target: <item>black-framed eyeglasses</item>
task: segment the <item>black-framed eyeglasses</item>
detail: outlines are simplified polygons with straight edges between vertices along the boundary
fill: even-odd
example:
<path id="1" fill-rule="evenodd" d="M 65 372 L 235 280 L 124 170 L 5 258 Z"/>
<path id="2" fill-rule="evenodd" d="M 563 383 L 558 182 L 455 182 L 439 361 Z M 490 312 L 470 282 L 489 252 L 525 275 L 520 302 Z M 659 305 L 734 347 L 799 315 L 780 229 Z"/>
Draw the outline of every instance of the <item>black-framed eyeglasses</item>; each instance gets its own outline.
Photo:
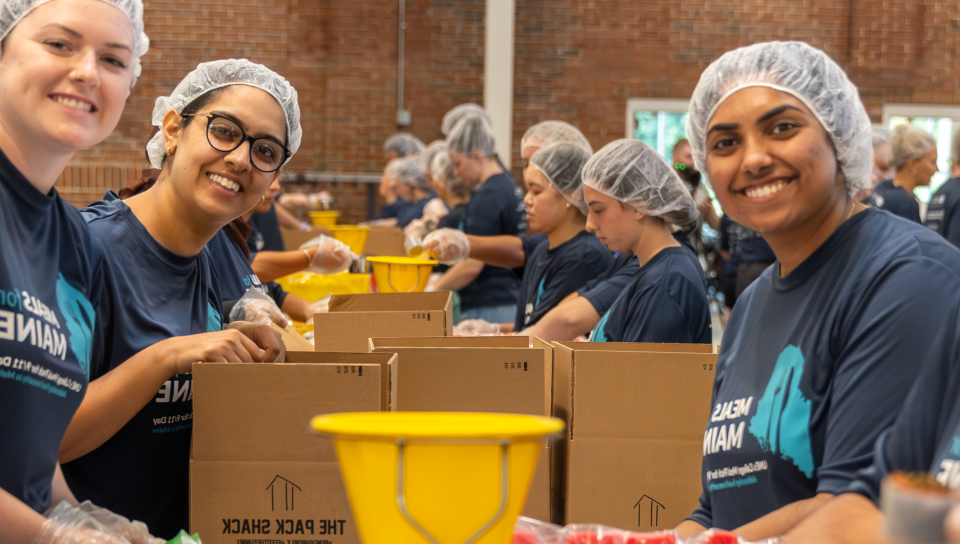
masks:
<path id="1" fill-rule="evenodd" d="M 182 117 L 206 117 L 208 121 L 206 135 L 208 142 L 213 149 L 222 152 L 230 152 L 238 148 L 245 142 L 250 141 L 250 160 L 254 167 L 263 172 L 268 173 L 277 172 L 292 155 L 287 148 L 274 140 L 265 138 L 254 138 L 250 136 L 232 120 L 224 116 L 212 113 L 204 114 L 182 114 Z"/>

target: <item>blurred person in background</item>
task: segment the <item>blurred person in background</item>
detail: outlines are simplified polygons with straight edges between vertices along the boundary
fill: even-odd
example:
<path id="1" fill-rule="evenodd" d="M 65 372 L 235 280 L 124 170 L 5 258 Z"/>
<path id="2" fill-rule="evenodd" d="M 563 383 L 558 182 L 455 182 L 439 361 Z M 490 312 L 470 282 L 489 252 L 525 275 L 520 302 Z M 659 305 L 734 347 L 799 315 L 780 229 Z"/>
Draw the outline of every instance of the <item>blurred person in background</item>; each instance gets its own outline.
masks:
<path id="1" fill-rule="evenodd" d="M 958 209 L 960 201 L 960 127 L 954 134 L 951 144 L 950 169 L 950 178 L 937 191 L 931 198 L 927 211 L 924 224 L 942 236 L 955 246 L 960 247 L 960 213 Z"/>
<path id="2" fill-rule="evenodd" d="M 395 159 L 409 157 L 415 157 L 426 148 L 424 144 L 412 134 L 400 132 L 388 137 L 383 146 L 385 160 L 388 164 Z M 385 174 L 378 187 L 378 193 L 384 200 L 386 204 L 375 219 L 385 219 L 398 217 L 401 211 L 408 207 L 409 203 L 398 197 L 393 190 L 392 183 L 386 174 L 386 169 Z"/>
<path id="3" fill-rule="evenodd" d="M 871 173 L 870 184 L 854 195 L 854 199 L 860 202 L 866 203 L 874 185 L 882 181 L 893 178 L 894 172 L 889 163 L 890 150 L 889 146 L 890 130 L 882 126 L 871 126 L 872 142 L 872 155 L 873 169 Z"/>
<path id="4" fill-rule="evenodd" d="M 916 223 L 921 223 L 921 204 L 913 192 L 917 187 L 929 185 L 931 177 L 938 171 L 936 143 L 933 137 L 925 131 L 911 124 L 902 124 L 895 127 L 889 141 L 890 153 L 890 166 L 896 170 L 893 179 L 883 180 L 874 186 L 869 198 L 869 204 L 874 207 L 888 211 L 900 217 Z"/>

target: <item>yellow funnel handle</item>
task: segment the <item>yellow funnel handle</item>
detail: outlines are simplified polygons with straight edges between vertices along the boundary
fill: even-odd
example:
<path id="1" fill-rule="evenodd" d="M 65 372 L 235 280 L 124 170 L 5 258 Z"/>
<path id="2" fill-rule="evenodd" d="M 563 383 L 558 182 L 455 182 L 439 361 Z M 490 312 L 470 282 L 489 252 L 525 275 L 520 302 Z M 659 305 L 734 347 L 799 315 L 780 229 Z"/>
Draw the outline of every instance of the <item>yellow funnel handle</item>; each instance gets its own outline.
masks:
<path id="1" fill-rule="evenodd" d="M 391 276 L 392 265 L 387 263 L 387 282 L 389 287 L 396 293 L 400 293 L 401 291 L 397 289 L 392 285 Z M 420 268 L 421 267 L 417 266 L 417 281 L 411 289 L 406 292 L 408 293 L 413 292 L 419 286 L 420 276 Z"/>
<path id="2" fill-rule="evenodd" d="M 472 544 L 497 523 L 505 511 L 509 495 L 509 472 L 508 453 L 509 441 L 500 442 L 501 450 L 501 495 L 500 504 L 497 511 L 492 518 L 462 544 Z M 404 485 L 405 473 L 405 467 L 404 454 L 406 442 L 403 438 L 396 441 L 398 449 L 397 505 L 405 519 L 426 539 L 432 544 L 442 544 L 421 526 L 412 516 L 407 509 Z"/>

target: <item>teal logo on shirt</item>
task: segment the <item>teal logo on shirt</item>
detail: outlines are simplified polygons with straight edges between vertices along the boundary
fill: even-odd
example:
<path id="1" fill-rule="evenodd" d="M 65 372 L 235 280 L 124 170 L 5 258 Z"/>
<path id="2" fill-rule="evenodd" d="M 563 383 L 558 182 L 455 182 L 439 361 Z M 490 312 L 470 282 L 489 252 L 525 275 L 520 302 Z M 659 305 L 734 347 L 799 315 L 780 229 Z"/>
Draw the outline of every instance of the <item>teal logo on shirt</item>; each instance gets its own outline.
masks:
<path id="1" fill-rule="evenodd" d="M 608 311 L 597 324 L 592 333 L 590 339 L 591 342 L 606 342 L 607 340 L 604 330 L 605 325 L 610 315 L 610 311 Z"/>
<path id="2" fill-rule="evenodd" d="M 207 332 L 214 332 L 222 330 L 223 327 L 222 320 L 220 313 L 208 301 L 207 316 Z"/>
<path id="3" fill-rule="evenodd" d="M 791 462 L 809 478 L 813 477 L 814 466 L 809 427 L 811 411 L 811 401 L 804 396 L 799 387 L 804 365 L 804 357 L 798 347 L 790 345 L 785 348 L 779 356 L 770 380 L 763 395 L 758 402 L 756 414 L 750 421 L 748 430 L 759 442 L 762 449 L 777 455 L 782 459 Z"/>
<path id="4" fill-rule="evenodd" d="M 541 301 L 542 297 L 544 293 L 545 283 L 546 278 L 542 278 L 540 282 L 538 287 L 538 291 L 534 306 L 534 310 L 538 307 Z"/>
<path id="5" fill-rule="evenodd" d="M 92 305 L 83 294 L 68 283 L 61 273 L 59 274 L 56 289 L 58 305 L 64 318 L 70 339 L 70 347 L 88 380 L 90 373 L 90 363 L 92 348 L 92 333 L 96 318 L 95 312 Z"/>

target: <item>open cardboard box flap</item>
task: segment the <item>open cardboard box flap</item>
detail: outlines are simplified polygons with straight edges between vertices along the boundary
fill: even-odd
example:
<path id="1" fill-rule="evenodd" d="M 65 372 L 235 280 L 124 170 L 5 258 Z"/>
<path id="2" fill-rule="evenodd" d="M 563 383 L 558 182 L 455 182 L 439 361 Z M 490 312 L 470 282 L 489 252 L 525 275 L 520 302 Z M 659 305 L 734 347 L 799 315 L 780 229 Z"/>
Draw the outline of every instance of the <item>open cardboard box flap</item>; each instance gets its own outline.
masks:
<path id="1" fill-rule="evenodd" d="M 530 338 L 525 336 L 502 336 L 480 337 L 451 337 L 408 337 L 374 338 L 369 339 L 369 351 L 372 352 L 376 349 L 390 347 L 508 347 L 525 348 L 530 346 Z"/>

